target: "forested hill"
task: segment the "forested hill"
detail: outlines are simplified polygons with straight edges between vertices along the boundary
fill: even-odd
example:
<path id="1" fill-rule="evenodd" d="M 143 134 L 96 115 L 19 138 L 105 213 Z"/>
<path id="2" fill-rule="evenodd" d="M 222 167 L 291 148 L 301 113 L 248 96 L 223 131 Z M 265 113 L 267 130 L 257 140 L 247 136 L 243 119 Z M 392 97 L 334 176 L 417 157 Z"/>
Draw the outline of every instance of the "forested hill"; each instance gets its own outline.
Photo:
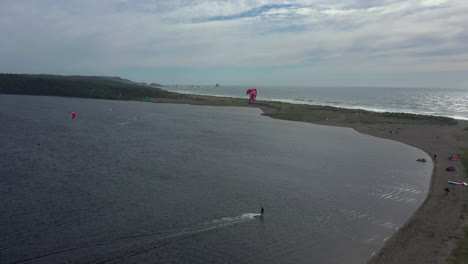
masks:
<path id="1" fill-rule="evenodd" d="M 146 98 L 170 97 L 174 94 L 156 87 L 132 82 L 128 80 L 115 77 L 85 76 L 40 75 L 18 74 L 0 74 L 0 94 L 17 94 L 40 95 L 74 97 L 112 99 L 129 100 L 142 100 Z"/>

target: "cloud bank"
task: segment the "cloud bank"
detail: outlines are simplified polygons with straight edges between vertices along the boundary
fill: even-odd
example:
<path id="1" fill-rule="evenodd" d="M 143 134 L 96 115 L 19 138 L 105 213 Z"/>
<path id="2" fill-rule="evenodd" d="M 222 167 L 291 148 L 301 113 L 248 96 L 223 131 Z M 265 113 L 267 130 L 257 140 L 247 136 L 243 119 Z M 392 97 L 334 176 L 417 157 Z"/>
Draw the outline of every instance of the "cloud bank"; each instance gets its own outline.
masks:
<path id="1" fill-rule="evenodd" d="M 0 3 L 0 72 L 52 73 L 65 74 L 118 75 L 138 80 L 168 83 L 202 83 L 227 82 L 234 84 L 348 85 L 403 86 L 429 86 L 468 87 L 468 77 L 463 78 L 468 68 L 468 15 L 468 2 L 463 0 L 410 0 L 406 1 L 386 0 L 301 0 L 297 1 L 251 0 L 175 0 L 167 1 L 145 0 L 136 1 L 114 0 L 93 1 L 23 0 L 5 0 Z"/>

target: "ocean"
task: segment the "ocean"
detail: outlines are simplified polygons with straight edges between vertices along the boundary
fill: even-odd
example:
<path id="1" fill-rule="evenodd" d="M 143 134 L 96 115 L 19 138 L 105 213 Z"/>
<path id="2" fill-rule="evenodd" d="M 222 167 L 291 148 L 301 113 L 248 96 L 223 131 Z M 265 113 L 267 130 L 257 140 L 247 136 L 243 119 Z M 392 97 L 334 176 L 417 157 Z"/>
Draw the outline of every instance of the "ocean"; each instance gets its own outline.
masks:
<path id="1" fill-rule="evenodd" d="M 414 212 L 427 196 L 433 165 L 430 157 L 419 149 L 400 143 L 360 134 L 351 129 L 272 119 L 261 115 L 259 109 L 232 107 L 218 107 L 37 96 L 0 95 L 0 263 L 304 263 L 337 263 L 364 264 Z M 427 158 L 427 163 L 415 162 L 419 158 Z M 265 215 L 259 216 L 261 207 L 265 208 Z M 76 112 L 76 119 L 71 119 L 71 112 Z"/>
<path id="2" fill-rule="evenodd" d="M 399 112 L 450 117 L 457 119 L 461 119 L 468 120 L 468 89 L 405 88 L 354 87 L 294 87 L 266 86 L 262 87 L 232 86 L 221 86 L 220 87 L 208 86 L 165 86 L 163 89 L 180 93 L 247 98 L 246 90 L 250 88 L 257 88 L 258 92 L 257 100 L 279 101 L 297 104 L 302 104 L 325 105 L 344 108 L 361 109 L 378 112 Z"/>

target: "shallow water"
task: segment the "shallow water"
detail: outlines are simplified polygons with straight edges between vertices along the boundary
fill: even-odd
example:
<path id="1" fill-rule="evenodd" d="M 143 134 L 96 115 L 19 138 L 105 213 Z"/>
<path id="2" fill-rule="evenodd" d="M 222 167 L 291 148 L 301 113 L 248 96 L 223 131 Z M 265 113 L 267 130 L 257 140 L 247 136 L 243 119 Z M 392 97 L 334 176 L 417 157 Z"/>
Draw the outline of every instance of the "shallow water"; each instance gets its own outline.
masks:
<path id="1" fill-rule="evenodd" d="M 0 95 L 0 199 L 0 263 L 297 263 L 364 263 L 405 220 L 415 211 L 427 194 L 432 164 L 414 162 L 419 158 L 430 159 L 425 153 L 408 145 L 363 135 L 348 129 L 277 120 L 261 116 L 258 109 L 198 106 L 29 96 Z M 261 206 L 265 207 L 265 216 L 257 217 Z M 70 111 L 77 112 L 77 119 L 71 120 Z"/>

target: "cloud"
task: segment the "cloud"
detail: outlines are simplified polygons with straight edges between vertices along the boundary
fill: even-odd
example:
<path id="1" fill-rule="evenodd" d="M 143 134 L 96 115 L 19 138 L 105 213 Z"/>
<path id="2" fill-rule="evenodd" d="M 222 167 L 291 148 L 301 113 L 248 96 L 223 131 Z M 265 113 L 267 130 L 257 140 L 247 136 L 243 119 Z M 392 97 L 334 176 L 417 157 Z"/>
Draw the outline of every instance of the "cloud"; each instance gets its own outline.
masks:
<path id="1" fill-rule="evenodd" d="M 224 20 L 229 20 L 248 17 L 256 17 L 265 15 L 266 16 L 270 16 L 290 14 L 290 9 L 298 6 L 293 5 L 284 4 L 282 5 L 266 5 L 255 8 L 245 11 L 241 13 L 224 16 L 214 16 L 199 20 L 201 22 L 213 21 Z"/>
<path id="2" fill-rule="evenodd" d="M 48 72 L 68 74 L 86 72 L 101 74 L 123 73 L 127 69 L 144 69 L 149 70 L 186 68 L 201 70 L 215 67 L 234 68 L 265 69 L 269 67 L 294 67 L 297 72 L 323 71 L 332 72 L 395 72 L 404 70 L 421 71 L 468 70 L 467 23 L 468 2 L 461 0 L 410 0 L 406 1 L 386 0 L 353 0 L 349 1 L 323 0 L 278 1 L 274 0 L 241 0 L 237 1 L 217 0 L 183 0 L 161 1 L 150 0 L 132 1 L 116 0 L 110 1 L 73 0 L 65 2 L 54 0 L 35 1 L 29 0 L 19 1 L 5 0 L 0 3 L 0 33 L 3 37 L 0 43 L 0 72 Z"/>

